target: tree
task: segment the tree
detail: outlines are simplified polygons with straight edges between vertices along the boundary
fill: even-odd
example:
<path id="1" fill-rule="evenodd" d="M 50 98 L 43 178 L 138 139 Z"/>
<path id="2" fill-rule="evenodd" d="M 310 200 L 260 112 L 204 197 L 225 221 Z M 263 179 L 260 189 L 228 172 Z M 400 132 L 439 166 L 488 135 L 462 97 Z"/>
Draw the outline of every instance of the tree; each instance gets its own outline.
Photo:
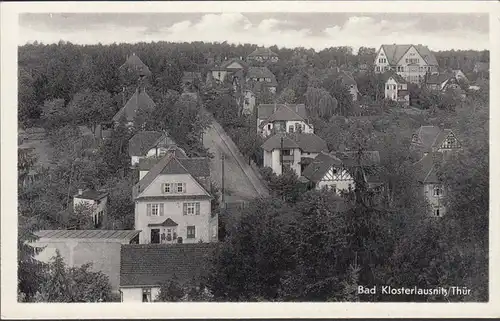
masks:
<path id="1" fill-rule="evenodd" d="M 95 133 L 97 125 L 103 121 L 109 120 L 112 117 L 113 111 L 111 107 L 113 105 L 111 96 L 108 92 L 104 91 L 93 92 L 87 89 L 77 93 L 67 107 L 76 118 L 76 123 L 83 124 L 90 126 L 92 133 Z"/>
<path id="2" fill-rule="evenodd" d="M 290 88 L 285 88 L 278 96 L 276 100 L 276 103 L 283 104 L 294 104 L 296 100 L 296 98 L 294 90 Z"/>
<path id="3" fill-rule="evenodd" d="M 307 189 L 305 185 L 299 182 L 298 177 L 294 170 L 290 168 L 285 167 L 283 174 L 279 175 L 279 176 L 271 172 L 264 176 L 268 182 L 268 186 L 275 197 L 283 200 L 290 203 L 297 201 L 300 197 Z"/>
<path id="4" fill-rule="evenodd" d="M 305 93 L 306 101 L 306 105 L 312 115 L 317 116 L 325 120 L 329 120 L 337 111 L 338 107 L 338 103 L 336 99 L 331 96 L 325 89 L 319 88 L 309 87 Z"/>
<path id="5" fill-rule="evenodd" d="M 69 122 L 71 120 L 71 116 L 68 111 L 66 107 L 64 99 L 54 99 L 52 100 L 46 100 L 42 108 L 42 120 L 44 123 L 44 127 L 50 129 L 54 128 L 58 128 Z"/>
<path id="6" fill-rule="evenodd" d="M 327 90 L 329 94 L 337 100 L 338 106 L 339 114 L 346 117 L 352 113 L 354 105 L 353 103 L 352 96 L 345 85 L 343 84 L 341 79 L 334 74 L 332 74 L 326 78 L 323 82 L 323 87 Z"/>
<path id="7" fill-rule="evenodd" d="M 177 302 L 181 300 L 186 294 L 184 289 L 175 278 L 174 279 L 160 285 L 160 289 L 155 301 L 166 302 Z"/>
<path id="8" fill-rule="evenodd" d="M 36 100 L 34 89 L 34 81 L 30 74 L 24 69 L 20 67 L 18 77 L 18 116 L 19 122 L 22 126 L 26 127 L 30 127 L 31 124 L 40 117 L 41 113 L 41 109 Z"/>

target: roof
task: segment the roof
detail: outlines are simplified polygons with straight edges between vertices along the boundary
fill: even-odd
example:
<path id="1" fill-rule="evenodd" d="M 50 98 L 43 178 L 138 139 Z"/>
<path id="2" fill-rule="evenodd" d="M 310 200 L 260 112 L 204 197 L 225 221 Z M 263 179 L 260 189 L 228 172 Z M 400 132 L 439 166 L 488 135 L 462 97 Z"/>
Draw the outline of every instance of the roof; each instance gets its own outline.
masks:
<path id="1" fill-rule="evenodd" d="M 239 63 L 243 68 L 244 69 L 248 68 L 248 67 L 247 63 L 242 60 L 238 58 L 232 58 L 225 61 L 221 64 L 220 69 L 225 70 L 227 69 L 232 70 L 236 70 L 241 68 L 228 68 L 228 66 L 232 64 L 234 62 Z"/>
<path id="2" fill-rule="evenodd" d="M 158 226 L 163 226 L 170 227 L 177 226 L 179 225 L 170 218 L 167 218 L 166 220 L 161 223 L 153 224 L 148 224 L 149 227 Z"/>
<path id="3" fill-rule="evenodd" d="M 408 95 L 409 95 L 409 91 L 407 90 L 398 90 L 398 97 L 404 97 Z"/>
<path id="4" fill-rule="evenodd" d="M 426 82 L 428 84 L 441 84 L 450 79 L 456 77 L 455 74 L 451 73 L 442 73 L 438 74 L 432 74 L 427 77 Z"/>
<path id="5" fill-rule="evenodd" d="M 210 171 L 208 158 L 179 158 L 172 154 L 166 154 L 163 158 L 159 159 L 143 178 L 133 187 L 132 195 L 134 199 L 151 184 L 156 177 L 160 175 L 177 174 L 190 174 L 195 179 L 201 177 L 206 177 L 210 176 Z"/>
<path id="6" fill-rule="evenodd" d="M 40 238 L 57 239 L 114 239 L 127 240 L 131 240 L 141 232 L 137 230 L 41 230 L 33 233 Z"/>
<path id="7" fill-rule="evenodd" d="M 247 73 L 247 78 L 270 78 L 271 80 L 271 84 L 275 86 L 277 85 L 277 82 L 274 74 L 266 67 L 249 67 Z"/>
<path id="8" fill-rule="evenodd" d="M 424 156 L 424 157 L 414 164 L 415 168 L 416 177 L 419 182 L 424 183 L 438 183 L 439 181 L 437 176 L 437 172 L 436 165 L 443 160 L 443 155 L 439 152 L 431 152 Z"/>
<path id="9" fill-rule="evenodd" d="M 123 68 L 127 66 L 131 67 L 135 70 L 137 70 L 140 74 L 141 75 L 149 76 L 151 73 L 148 66 L 144 64 L 140 58 L 134 53 L 131 54 L 133 55 L 128 56 L 126 62 L 119 68 Z"/>
<path id="10" fill-rule="evenodd" d="M 155 103 L 151 98 L 146 92 L 145 90 L 137 90 L 134 94 L 122 108 L 117 112 L 113 118 L 113 121 L 119 121 L 124 115 L 127 121 L 133 121 L 137 114 L 138 110 L 151 110 L 155 107 Z"/>
<path id="11" fill-rule="evenodd" d="M 78 194 L 78 193 L 74 195 L 74 198 L 86 199 L 91 200 L 100 200 L 109 195 L 109 193 L 105 191 L 98 191 L 90 189 L 83 191 L 82 194 Z"/>
<path id="12" fill-rule="evenodd" d="M 271 151 L 275 149 L 280 149 L 283 147 L 284 149 L 295 148 L 300 148 L 303 152 L 318 153 L 322 151 L 327 151 L 327 145 L 325 141 L 317 135 L 310 133 L 281 133 L 272 136 L 263 143 L 262 148 L 267 151 Z M 281 138 L 283 138 L 283 144 L 281 144 Z"/>
<path id="13" fill-rule="evenodd" d="M 384 72 L 383 75 L 384 82 L 387 82 L 391 77 L 399 84 L 406 84 L 407 82 L 404 78 L 395 72 L 393 71 L 386 71 L 388 72 Z"/>
<path id="14" fill-rule="evenodd" d="M 420 45 L 402 44 L 394 44 L 392 45 L 382 45 L 381 48 L 385 53 L 387 58 L 390 65 L 396 65 L 399 61 L 409 49 L 413 46 L 422 57 L 428 65 L 438 65 L 437 61 L 433 53 L 429 50 L 427 46 Z"/>
<path id="15" fill-rule="evenodd" d="M 440 146 L 445 138 L 452 132 L 450 129 L 445 129 L 443 130 L 437 126 L 421 126 L 415 134 L 416 134 L 420 143 L 416 143 L 421 146 L 425 150 L 429 150 L 433 147 Z"/>
<path id="16" fill-rule="evenodd" d="M 321 152 L 305 169 L 302 173 L 302 175 L 311 181 L 316 183 L 320 181 L 325 175 L 332 166 L 342 164 L 341 160 L 334 156 L 330 154 L 325 152 Z"/>
<path id="17" fill-rule="evenodd" d="M 357 85 L 357 83 L 351 74 L 345 71 L 341 71 L 339 75 L 339 77 L 341 80 L 343 85 Z"/>
<path id="18" fill-rule="evenodd" d="M 269 120 L 272 115 L 273 117 L 274 120 L 303 120 L 307 118 L 307 112 L 305 104 L 260 104 L 257 108 L 257 115 L 258 119 Z M 277 113 L 278 112 L 280 113 L 274 117 L 273 115 Z M 280 118 L 284 116 L 286 118 Z"/>
<path id="19" fill-rule="evenodd" d="M 191 282 L 194 279 L 202 278 L 208 272 L 210 259 L 217 244 L 215 243 L 196 243 L 192 244 L 156 244 L 122 245 L 121 250 L 120 275 L 120 287 L 158 286 L 174 278 L 181 283 Z"/>
<path id="20" fill-rule="evenodd" d="M 151 148 L 155 147 L 156 144 L 161 137 L 164 136 L 164 133 L 156 131 L 140 131 L 135 134 L 129 141 L 129 156 L 142 156 L 146 154 Z"/>
<path id="21" fill-rule="evenodd" d="M 246 57 L 264 56 L 273 56 L 277 57 L 279 56 L 268 48 L 262 47 L 256 49 Z"/>
<path id="22" fill-rule="evenodd" d="M 350 166 L 358 165 L 358 159 L 360 155 L 359 151 L 346 151 L 342 152 L 337 152 L 331 153 L 335 156 L 342 161 L 343 165 Z M 378 151 L 363 151 L 361 154 L 360 163 L 361 166 L 374 166 L 380 164 L 380 155 Z"/>

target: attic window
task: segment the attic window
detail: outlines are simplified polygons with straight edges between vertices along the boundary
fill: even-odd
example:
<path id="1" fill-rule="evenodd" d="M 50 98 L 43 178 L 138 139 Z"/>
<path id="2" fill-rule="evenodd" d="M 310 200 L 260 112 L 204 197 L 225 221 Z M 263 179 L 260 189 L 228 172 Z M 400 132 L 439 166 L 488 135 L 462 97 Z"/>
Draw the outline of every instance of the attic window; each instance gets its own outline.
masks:
<path id="1" fill-rule="evenodd" d="M 418 138 L 416 134 L 413 134 L 412 138 L 412 142 L 416 143 L 417 141 L 418 143 Z"/>

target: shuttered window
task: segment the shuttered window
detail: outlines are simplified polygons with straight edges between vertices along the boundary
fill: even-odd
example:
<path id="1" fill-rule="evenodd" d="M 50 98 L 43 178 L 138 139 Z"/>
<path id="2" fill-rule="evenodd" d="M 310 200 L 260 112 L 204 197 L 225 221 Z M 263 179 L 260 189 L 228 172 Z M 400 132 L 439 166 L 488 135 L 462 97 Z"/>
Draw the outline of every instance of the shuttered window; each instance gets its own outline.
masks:
<path id="1" fill-rule="evenodd" d="M 198 202 L 185 202 L 187 203 L 183 203 L 183 215 L 200 215 L 200 203 Z"/>

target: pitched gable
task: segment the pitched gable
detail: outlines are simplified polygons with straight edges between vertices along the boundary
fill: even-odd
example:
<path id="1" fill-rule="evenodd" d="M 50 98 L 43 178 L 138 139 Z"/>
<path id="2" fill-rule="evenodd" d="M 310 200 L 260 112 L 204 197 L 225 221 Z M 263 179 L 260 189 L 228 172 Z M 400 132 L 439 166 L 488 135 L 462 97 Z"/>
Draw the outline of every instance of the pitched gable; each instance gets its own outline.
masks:
<path id="1" fill-rule="evenodd" d="M 129 156 L 144 156 L 151 148 L 155 147 L 155 142 L 157 142 L 159 138 L 163 136 L 163 132 L 151 131 L 140 131 L 135 134 L 129 141 Z"/>
<path id="2" fill-rule="evenodd" d="M 138 88 L 134 94 L 128 101 L 125 106 L 118 111 L 113 118 L 113 121 L 120 121 L 123 116 L 127 120 L 125 121 L 132 122 L 137 115 L 139 111 L 149 111 L 153 110 L 156 105 L 149 95 L 143 89 L 139 90 Z"/>

